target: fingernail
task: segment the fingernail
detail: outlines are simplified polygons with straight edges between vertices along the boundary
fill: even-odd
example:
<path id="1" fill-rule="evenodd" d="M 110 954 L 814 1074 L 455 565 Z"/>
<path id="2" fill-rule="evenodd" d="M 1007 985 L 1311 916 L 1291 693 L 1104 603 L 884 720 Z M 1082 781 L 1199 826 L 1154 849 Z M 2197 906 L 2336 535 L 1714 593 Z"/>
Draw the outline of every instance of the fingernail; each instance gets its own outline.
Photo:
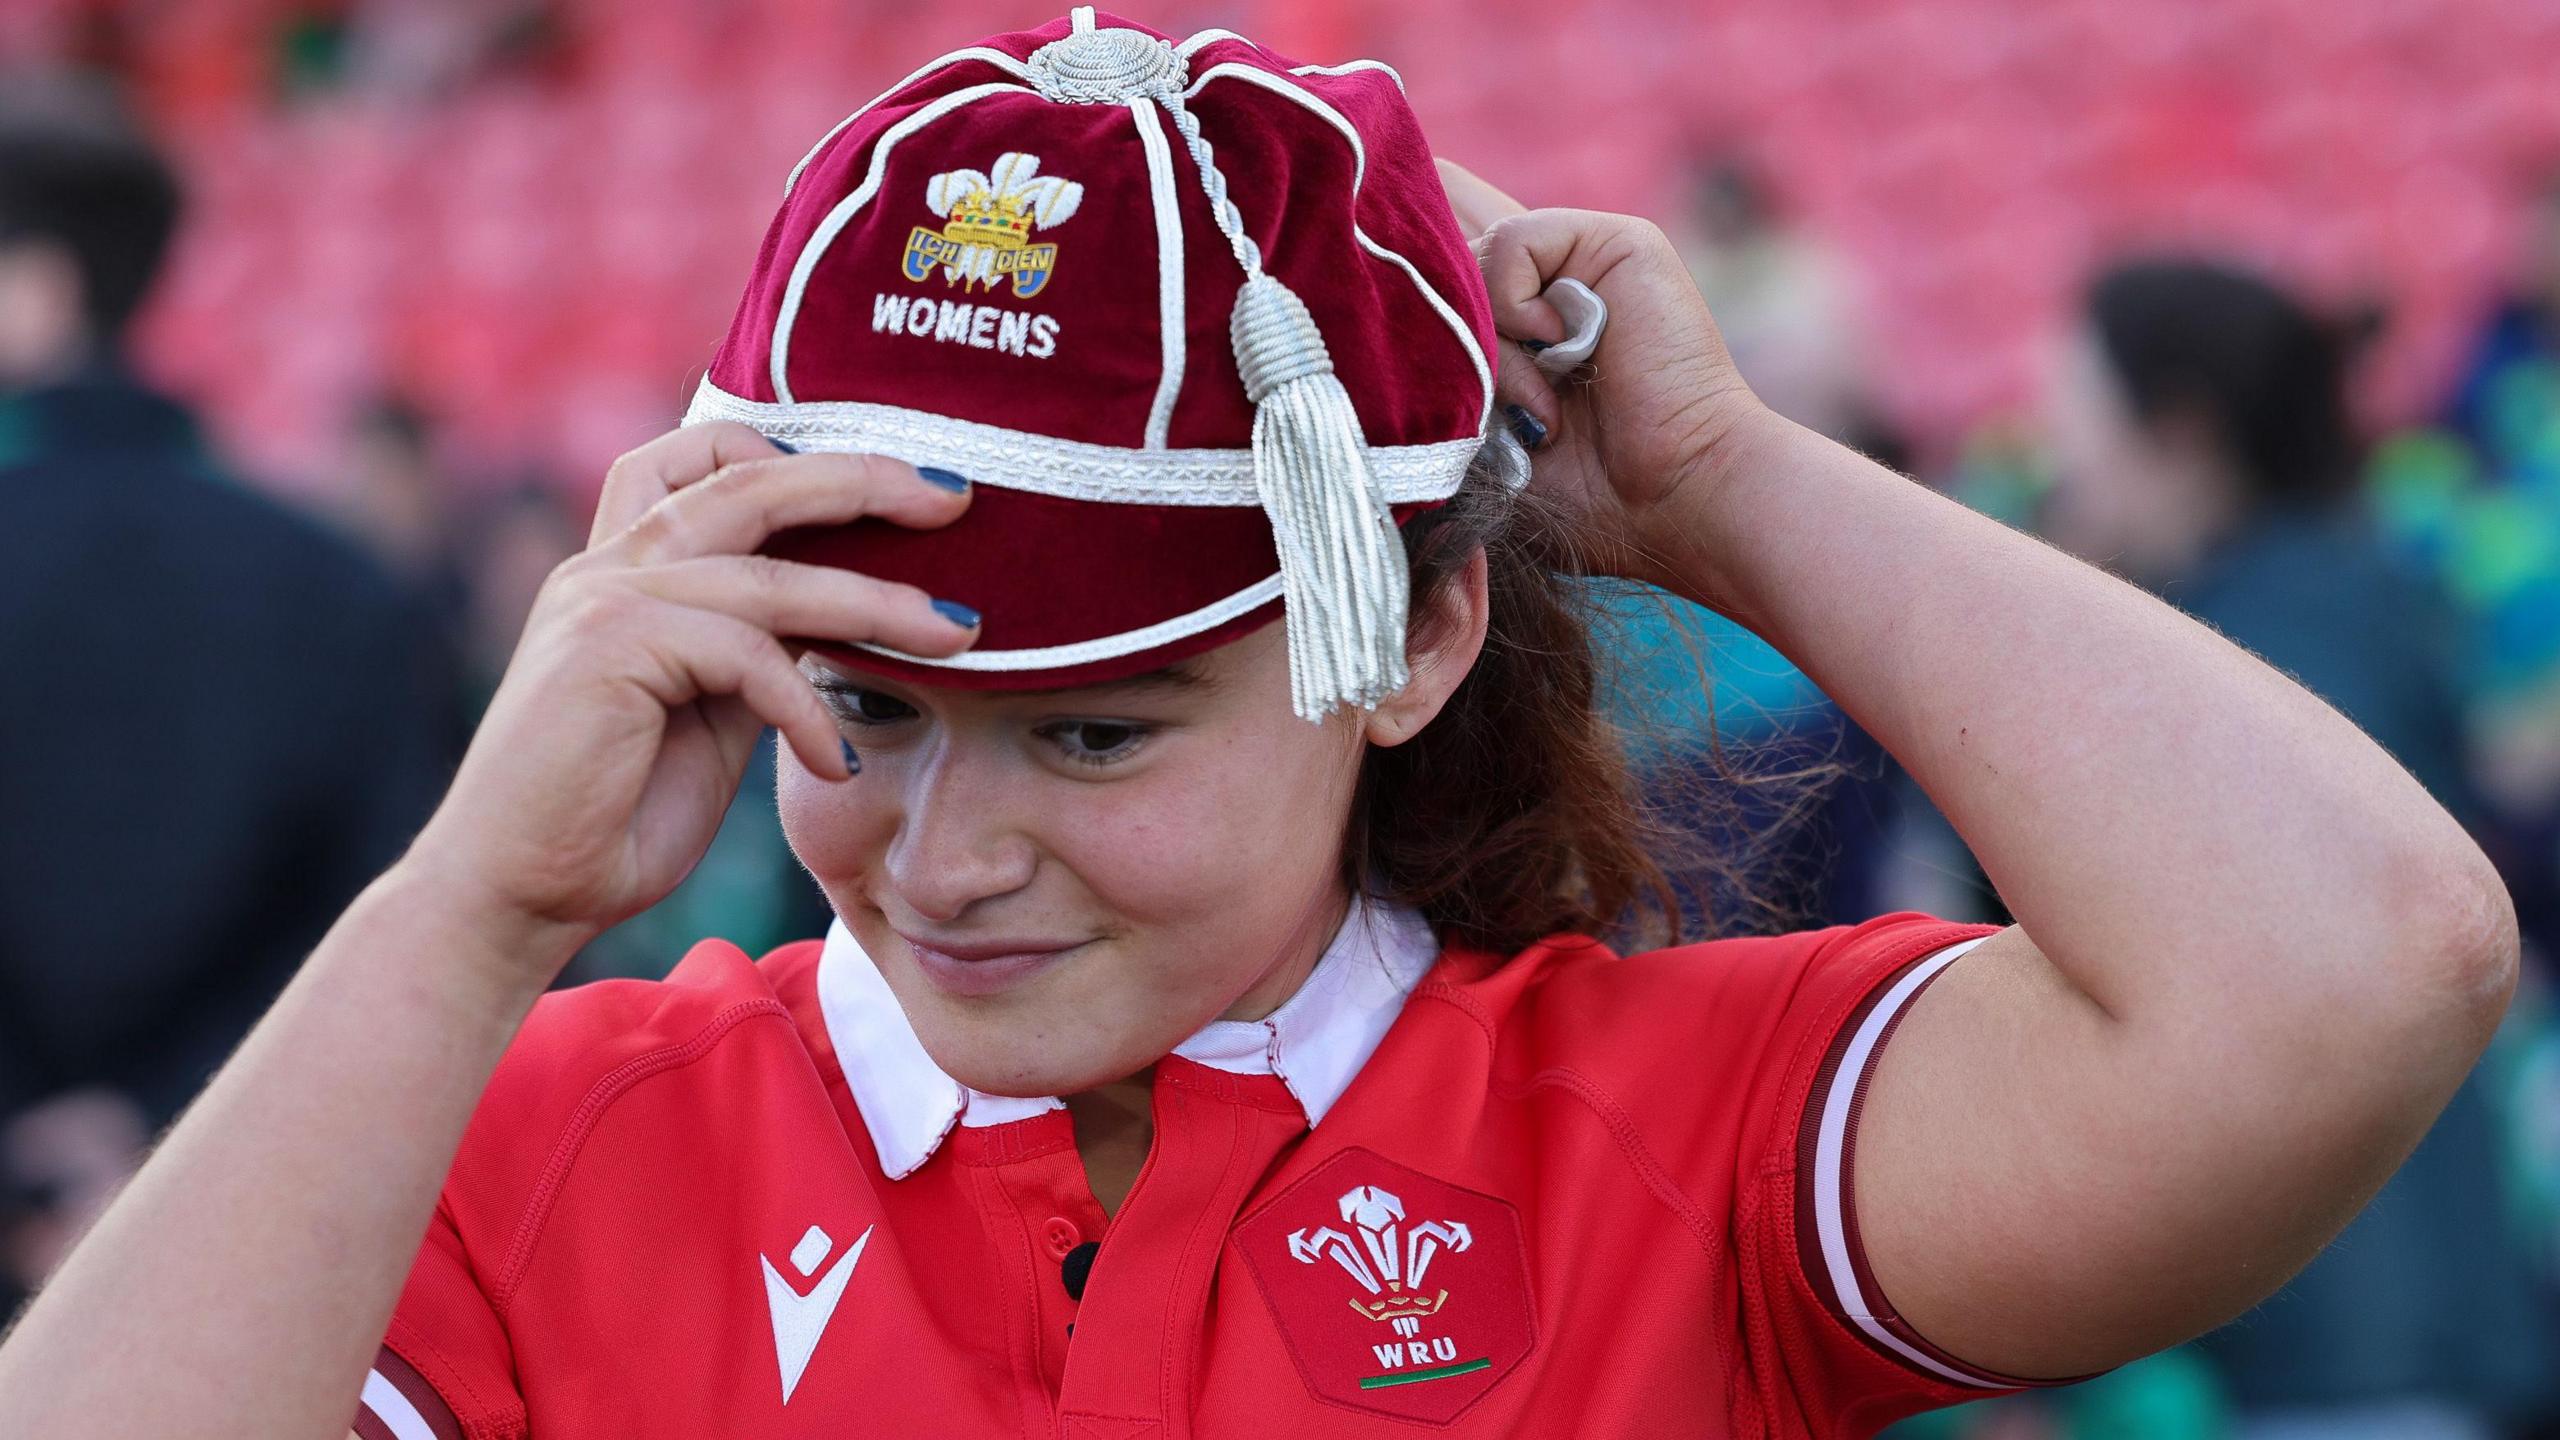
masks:
<path id="1" fill-rule="evenodd" d="M 782 440 L 767 435 L 768 442 L 776 448 L 786 454 L 796 454 L 801 453 L 796 446 Z"/>
<path id="2" fill-rule="evenodd" d="M 1551 348 L 1554 342 L 1548 342 L 1534 339 L 1521 341 L 1523 349 L 1533 355 L 1543 352 Z"/>
<path id="3" fill-rule="evenodd" d="M 932 601 L 932 608 L 947 620 L 963 629 L 976 629 L 981 623 L 979 612 L 957 602 L 943 599 L 936 599 Z"/>
<path id="4" fill-rule="evenodd" d="M 966 493 L 970 487 L 970 482 L 953 471 L 934 467 L 920 467 L 917 472 L 922 479 L 942 489 L 955 493 Z"/>
<path id="5" fill-rule="evenodd" d="M 843 759 L 849 775 L 859 775 L 861 768 L 859 757 L 849 741 L 840 740 Z"/>
<path id="6" fill-rule="evenodd" d="M 1545 442 L 1549 428 L 1523 407 L 1516 404 L 1505 405 L 1506 414 L 1510 417 L 1510 430 L 1523 446 L 1535 450 Z"/>

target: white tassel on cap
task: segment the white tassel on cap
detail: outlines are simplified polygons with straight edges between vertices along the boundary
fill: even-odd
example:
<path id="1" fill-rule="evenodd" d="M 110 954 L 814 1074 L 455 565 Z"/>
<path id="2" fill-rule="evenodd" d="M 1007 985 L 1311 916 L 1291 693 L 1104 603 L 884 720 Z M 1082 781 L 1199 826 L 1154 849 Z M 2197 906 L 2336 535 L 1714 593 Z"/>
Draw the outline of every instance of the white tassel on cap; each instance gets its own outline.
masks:
<path id="1" fill-rule="evenodd" d="M 1257 408 L 1252 435 L 1257 489 L 1273 528 L 1286 598 L 1293 708 L 1303 719 L 1320 720 L 1340 703 L 1372 707 L 1406 683 L 1405 633 L 1409 578 L 1400 536 L 1372 481 L 1357 415 L 1333 369 L 1320 332 L 1301 299 L 1268 273 L 1254 273 L 1244 283 L 1231 318 L 1231 334 L 1245 390 Z"/>
<path id="2" fill-rule="evenodd" d="M 1184 103 L 1188 62 L 1170 43 L 1137 30 L 1096 28 L 1090 7 L 1077 8 L 1070 34 L 1039 48 L 1027 64 L 1038 93 L 1061 103 L 1123 103 L 1149 97 L 1164 108 L 1199 170 L 1212 214 L 1245 276 L 1231 318 L 1231 336 L 1244 387 L 1256 410 L 1252 441 L 1257 492 L 1273 528 L 1283 581 L 1294 712 L 1320 722 L 1342 703 L 1371 708 L 1407 682 L 1405 637 L 1410 581 L 1400 536 L 1371 472 L 1357 415 L 1333 368 L 1320 332 L 1303 301 L 1264 269 L 1260 249 L 1247 233 L 1198 121 Z"/>
<path id="3" fill-rule="evenodd" d="M 1175 89 L 1156 94 L 1201 173 L 1211 212 L 1245 275 L 1229 326 L 1242 380 L 1256 408 L 1253 443 L 1257 491 L 1273 528 L 1283 578 L 1294 712 L 1318 722 L 1344 703 L 1371 709 L 1409 678 L 1404 646 L 1410 583 L 1400 537 L 1370 469 L 1356 412 L 1334 371 L 1320 332 L 1302 300 L 1263 268 L 1259 246 L 1247 235 L 1207 139 Z"/>

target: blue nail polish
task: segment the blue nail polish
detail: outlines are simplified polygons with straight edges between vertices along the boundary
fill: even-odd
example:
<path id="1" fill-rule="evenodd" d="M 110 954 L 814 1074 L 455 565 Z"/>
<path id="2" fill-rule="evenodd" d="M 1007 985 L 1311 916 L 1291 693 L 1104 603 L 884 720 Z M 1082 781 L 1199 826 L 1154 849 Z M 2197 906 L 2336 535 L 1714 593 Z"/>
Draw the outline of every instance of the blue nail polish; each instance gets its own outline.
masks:
<path id="1" fill-rule="evenodd" d="M 930 484 L 954 493 L 966 493 L 970 487 L 969 481 L 951 470 L 934 467 L 919 467 L 918 475 Z"/>
<path id="2" fill-rule="evenodd" d="M 1551 348 L 1554 342 L 1548 342 L 1540 340 L 1525 340 L 1520 342 L 1524 350 L 1533 355 L 1543 352 Z"/>
<path id="3" fill-rule="evenodd" d="M 934 599 L 931 605 L 936 612 L 954 624 L 966 629 L 976 629 L 982 621 L 978 611 L 957 602 L 943 599 Z"/>
<path id="4" fill-rule="evenodd" d="M 797 447 L 777 438 L 767 436 L 768 442 L 776 448 L 786 454 L 801 454 Z"/>
<path id="5" fill-rule="evenodd" d="M 844 762 L 849 773 L 859 775 L 861 768 L 859 758 L 849 741 L 840 740 Z"/>
<path id="6" fill-rule="evenodd" d="M 1505 405 L 1505 412 L 1510 418 L 1510 430 L 1524 447 L 1531 449 L 1539 448 L 1546 440 L 1549 428 L 1520 405 Z"/>

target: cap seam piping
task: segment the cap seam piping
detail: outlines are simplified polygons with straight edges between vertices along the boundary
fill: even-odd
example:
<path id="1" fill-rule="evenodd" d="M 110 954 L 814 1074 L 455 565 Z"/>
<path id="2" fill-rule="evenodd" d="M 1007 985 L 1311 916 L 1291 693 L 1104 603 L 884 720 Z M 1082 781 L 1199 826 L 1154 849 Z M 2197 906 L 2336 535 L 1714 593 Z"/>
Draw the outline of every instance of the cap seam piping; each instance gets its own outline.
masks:
<path id="1" fill-rule="evenodd" d="M 793 398 L 786 376 L 791 337 L 814 266 L 860 210 L 870 202 L 885 175 L 886 161 L 895 144 L 922 128 L 965 106 L 1001 93 L 1037 94 L 1023 85 L 995 82 L 955 91 L 932 102 L 891 126 L 881 135 L 872 152 L 868 173 L 860 186 L 832 208 L 800 250 L 777 316 L 769 358 L 770 380 L 778 402 L 790 403 Z"/>
<path id="2" fill-rule="evenodd" d="M 992 64 L 1020 80 L 1030 80 L 1028 67 L 1011 55 L 983 46 L 970 46 L 944 55 L 917 68 L 837 123 L 810 148 L 787 176 L 783 193 L 787 200 L 793 192 L 802 174 L 824 148 L 857 120 L 893 96 L 939 69 L 968 60 L 977 60 Z"/>
<path id="3" fill-rule="evenodd" d="M 1352 149 L 1355 165 L 1351 231 L 1356 243 L 1373 255 L 1399 267 L 1448 326 L 1475 368 L 1482 398 L 1478 427 L 1481 433 L 1490 418 L 1493 400 L 1493 377 L 1486 358 L 1471 329 L 1412 263 L 1399 253 L 1377 243 L 1356 223 L 1357 205 L 1365 179 L 1365 146 L 1355 126 L 1328 102 L 1310 90 L 1279 75 L 1231 60 L 1206 69 L 1182 94 L 1186 100 L 1196 97 L 1211 81 L 1223 77 L 1238 78 L 1297 103 L 1334 127 Z"/>
<path id="4" fill-rule="evenodd" d="M 1152 99 L 1142 95 L 1127 102 L 1145 152 L 1157 245 L 1162 371 L 1144 431 L 1144 449 L 1161 452 L 1169 443 L 1170 420 L 1180 392 L 1187 359 L 1187 343 L 1184 287 L 1187 261 L 1177 203 L 1170 145 Z"/>
<path id="5" fill-rule="evenodd" d="M 1292 68 L 1287 72 L 1293 76 L 1321 75 L 1328 76 L 1342 76 L 1358 72 L 1374 70 L 1386 74 L 1396 85 L 1401 93 L 1406 88 L 1400 72 L 1385 62 L 1373 59 L 1356 59 L 1333 65 L 1305 65 Z"/>
<path id="6" fill-rule="evenodd" d="M 1187 62 L 1192 55 L 1211 44 L 1232 40 L 1260 52 L 1262 47 L 1247 37 L 1223 28 L 1212 28 L 1193 33 L 1177 44 L 1176 53 Z"/>

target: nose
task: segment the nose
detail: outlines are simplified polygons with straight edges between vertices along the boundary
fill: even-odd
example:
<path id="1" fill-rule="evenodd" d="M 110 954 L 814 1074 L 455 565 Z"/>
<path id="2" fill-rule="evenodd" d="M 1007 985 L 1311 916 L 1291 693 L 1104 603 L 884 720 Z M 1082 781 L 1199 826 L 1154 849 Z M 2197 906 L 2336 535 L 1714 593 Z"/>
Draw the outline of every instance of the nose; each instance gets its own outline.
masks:
<path id="1" fill-rule="evenodd" d="M 904 778 L 903 815 L 886 857 L 886 874 L 899 899 L 922 918 L 941 923 L 955 922 L 973 905 L 1028 886 L 1038 865 L 1038 851 L 1018 810 L 1025 785 L 1006 774 L 1008 757 L 945 731 L 924 763 L 910 768 Z"/>

